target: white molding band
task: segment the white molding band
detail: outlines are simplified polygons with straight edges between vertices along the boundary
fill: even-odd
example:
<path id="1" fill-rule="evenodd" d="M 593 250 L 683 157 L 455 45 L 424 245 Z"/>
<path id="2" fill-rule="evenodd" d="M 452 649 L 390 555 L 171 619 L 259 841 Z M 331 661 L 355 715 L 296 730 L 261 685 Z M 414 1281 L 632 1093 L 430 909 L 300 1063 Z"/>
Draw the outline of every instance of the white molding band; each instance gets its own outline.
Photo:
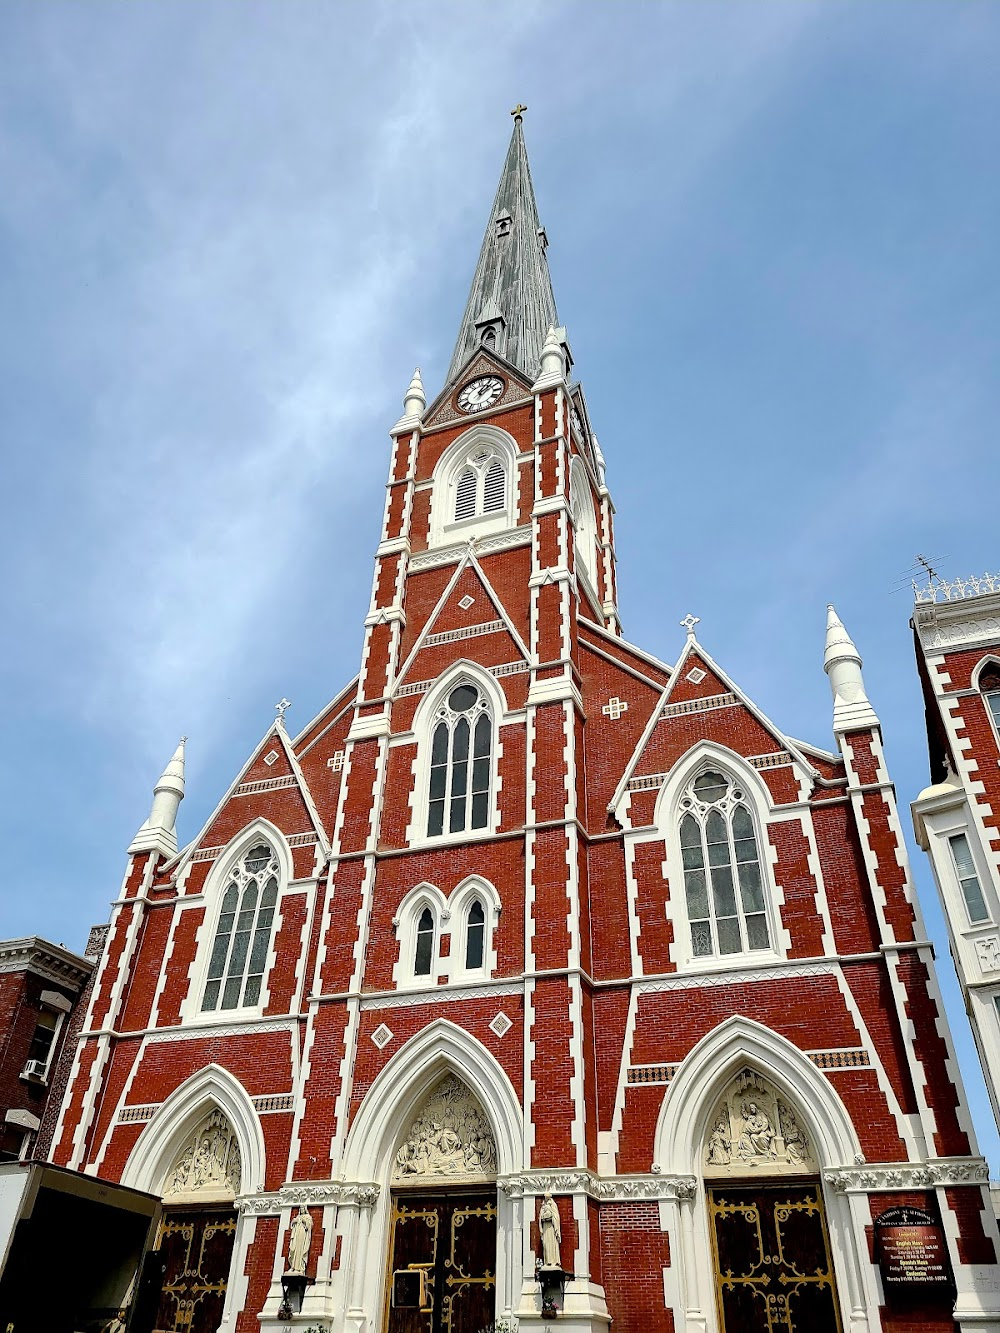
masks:
<path id="1" fill-rule="evenodd" d="M 989 1184 L 989 1170 L 987 1162 L 981 1157 L 933 1159 L 923 1163 L 864 1163 L 845 1167 L 824 1169 L 822 1173 L 825 1182 L 837 1193 L 858 1193 L 963 1186 L 980 1186 Z"/>

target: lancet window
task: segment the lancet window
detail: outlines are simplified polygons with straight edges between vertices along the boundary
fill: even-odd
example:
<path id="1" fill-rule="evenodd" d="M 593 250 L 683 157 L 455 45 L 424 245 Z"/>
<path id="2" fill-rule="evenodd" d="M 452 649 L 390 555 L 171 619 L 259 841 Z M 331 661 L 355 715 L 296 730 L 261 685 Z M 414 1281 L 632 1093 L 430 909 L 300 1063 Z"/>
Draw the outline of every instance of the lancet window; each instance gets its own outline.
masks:
<path id="1" fill-rule="evenodd" d="M 258 1005 L 260 998 L 266 962 L 270 946 L 279 882 L 279 867 L 274 851 L 264 842 L 251 848 L 232 870 L 223 893 L 221 909 L 214 940 L 202 1004 L 202 1011 L 238 1009 Z"/>
<path id="2" fill-rule="evenodd" d="M 477 686 L 464 681 L 451 690 L 436 712 L 432 732 L 427 835 L 431 836 L 487 828 L 489 816 L 494 720 L 488 699 Z"/>
<path id="3" fill-rule="evenodd" d="M 466 921 L 465 934 L 465 970 L 470 972 L 480 970 L 483 966 L 485 945 L 486 919 L 483 904 L 479 898 L 475 898 L 469 908 Z"/>
<path id="4" fill-rule="evenodd" d="M 714 769 L 706 769 L 697 776 L 681 799 L 680 837 L 686 901 L 692 954 L 695 958 L 737 954 L 771 947 L 760 856 L 754 819 L 744 792 L 731 778 Z"/>

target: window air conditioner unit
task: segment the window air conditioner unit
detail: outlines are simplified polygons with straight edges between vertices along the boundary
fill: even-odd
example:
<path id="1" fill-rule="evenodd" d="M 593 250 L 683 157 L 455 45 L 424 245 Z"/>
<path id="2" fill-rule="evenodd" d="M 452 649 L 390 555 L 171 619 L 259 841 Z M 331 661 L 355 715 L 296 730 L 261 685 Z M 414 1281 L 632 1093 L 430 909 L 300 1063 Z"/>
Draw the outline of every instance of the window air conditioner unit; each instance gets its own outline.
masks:
<path id="1" fill-rule="evenodd" d="M 46 1073 L 46 1062 L 38 1060 L 28 1060 L 23 1071 L 23 1075 L 26 1079 L 44 1081 Z"/>

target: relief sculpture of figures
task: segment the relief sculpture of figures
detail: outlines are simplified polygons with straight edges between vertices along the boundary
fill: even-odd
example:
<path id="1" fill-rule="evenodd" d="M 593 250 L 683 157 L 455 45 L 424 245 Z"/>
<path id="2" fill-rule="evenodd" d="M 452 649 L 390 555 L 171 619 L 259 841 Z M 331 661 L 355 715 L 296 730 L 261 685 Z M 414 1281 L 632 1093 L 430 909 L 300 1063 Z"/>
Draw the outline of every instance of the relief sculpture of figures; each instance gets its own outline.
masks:
<path id="1" fill-rule="evenodd" d="M 561 1252 L 561 1223 L 558 1208 L 551 1194 L 546 1191 L 539 1215 L 542 1267 L 562 1269 Z"/>
<path id="2" fill-rule="evenodd" d="M 467 1087 L 455 1075 L 449 1074 L 432 1090 L 395 1155 L 394 1179 L 428 1175 L 494 1175 L 497 1169 L 496 1146 L 491 1126 Z"/>
<path id="3" fill-rule="evenodd" d="M 164 1195 L 217 1192 L 221 1191 L 238 1193 L 241 1185 L 241 1162 L 239 1149 L 229 1122 L 220 1111 L 213 1111 L 200 1126 L 181 1154 L 169 1176 L 164 1189 Z"/>
<path id="4" fill-rule="evenodd" d="M 780 1099 L 777 1103 L 780 1133 L 784 1140 L 786 1155 L 790 1163 L 802 1163 L 809 1155 L 808 1146 L 804 1135 L 791 1109 Z"/>
<path id="5" fill-rule="evenodd" d="M 728 1165 L 731 1160 L 731 1148 L 732 1144 L 731 1131 L 728 1108 L 723 1108 L 717 1118 L 709 1139 L 707 1160 L 709 1165 Z"/>
<path id="6" fill-rule="evenodd" d="M 754 1101 L 747 1101 L 742 1105 L 743 1121 L 743 1130 L 739 1140 L 738 1153 L 741 1158 L 762 1157 L 773 1158 L 777 1156 L 774 1146 L 775 1133 L 769 1118 Z"/>
<path id="7" fill-rule="evenodd" d="M 808 1136 L 802 1125 L 800 1113 L 758 1071 L 743 1069 L 731 1082 L 719 1102 L 705 1132 L 703 1151 L 704 1171 L 711 1176 L 728 1176 L 765 1169 L 769 1172 L 796 1174 L 801 1172 L 804 1163 L 812 1163 L 812 1153 Z"/>
<path id="8" fill-rule="evenodd" d="M 291 1223 L 289 1235 L 288 1260 L 287 1273 L 291 1275 L 306 1274 L 313 1228 L 313 1220 L 305 1204 L 299 1206 L 298 1213 Z"/>

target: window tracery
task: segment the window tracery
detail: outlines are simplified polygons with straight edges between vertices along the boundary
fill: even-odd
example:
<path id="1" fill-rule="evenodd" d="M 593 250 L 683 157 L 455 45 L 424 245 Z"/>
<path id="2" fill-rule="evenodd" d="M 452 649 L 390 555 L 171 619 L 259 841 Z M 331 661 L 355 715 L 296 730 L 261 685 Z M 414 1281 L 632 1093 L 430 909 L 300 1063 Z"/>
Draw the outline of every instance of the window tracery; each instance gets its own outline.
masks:
<path id="1" fill-rule="evenodd" d="M 740 785 L 716 769 L 704 769 L 696 776 L 681 799 L 679 832 L 692 957 L 722 956 L 768 949 L 771 943 L 757 835 L 748 799 Z"/>
<path id="2" fill-rule="evenodd" d="M 202 1012 L 252 1007 L 259 1003 L 271 937 L 279 883 L 279 866 L 274 850 L 265 843 L 254 844 L 231 871 L 223 894 L 220 914 L 210 957 L 202 1005 Z"/>
<path id="3" fill-rule="evenodd" d="M 427 835 L 431 837 L 486 828 L 489 820 L 494 720 L 489 700 L 478 686 L 466 680 L 452 688 L 435 712 L 431 743 Z"/>
<path id="4" fill-rule="evenodd" d="M 458 522 L 476 517 L 499 513 L 505 510 L 507 493 L 507 472 L 503 461 L 492 449 L 480 445 L 472 450 L 459 474 L 455 488 L 454 521 Z"/>

